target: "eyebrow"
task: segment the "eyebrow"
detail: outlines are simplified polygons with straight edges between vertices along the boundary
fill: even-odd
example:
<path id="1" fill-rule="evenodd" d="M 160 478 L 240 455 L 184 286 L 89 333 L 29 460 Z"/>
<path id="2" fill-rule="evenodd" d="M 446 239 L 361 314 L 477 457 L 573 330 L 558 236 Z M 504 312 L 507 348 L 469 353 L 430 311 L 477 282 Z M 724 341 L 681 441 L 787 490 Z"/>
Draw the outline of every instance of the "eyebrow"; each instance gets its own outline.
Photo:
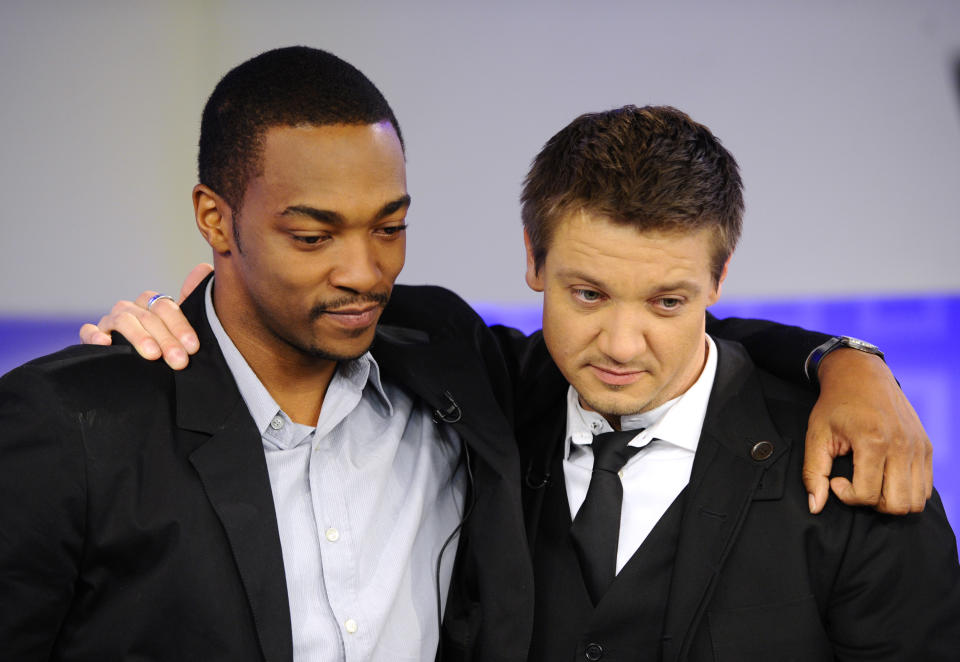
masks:
<path id="1" fill-rule="evenodd" d="M 307 216 L 319 222 L 335 225 L 346 225 L 346 220 L 343 215 L 336 211 L 316 208 L 308 205 L 294 205 L 286 208 L 281 212 L 280 216 Z M 404 208 L 409 207 L 411 200 L 410 195 L 406 194 L 382 206 L 376 213 L 373 220 L 380 220 L 389 216 Z"/>
<path id="2" fill-rule="evenodd" d="M 682 280 L 664 284 L 660 289 L 660 291 L 664 291 L 685 290 L 694 295 L 699 294 L 702 288 L 697 282 Z"/>
<path id="3" fill-rule="evenodd" d="M 605 283 L 578 270 L 568 268 L 566 269 L 562 269 L 557 272 L 557 276 L 560 278 L 570 280 L 580 280 L 597 287 L 600 289 L 606 289 Z"/>
<path id="4" fill-rule="evenodd" d="M 583 272 L 575 269 L 562 269 L 557 272 L 557 277 L 570 280 L 580 280 L 585 282 L 602 290 L 608 289 L 606 284 L 602 281 Z M 679 290 L 685 290 L 694 295 L 700 294 L 701 289 L 700 285 L 693 281 L 684 280 L 680 280 L 662 284 L 656 288 L 658 292 L 665 292 Z"/>

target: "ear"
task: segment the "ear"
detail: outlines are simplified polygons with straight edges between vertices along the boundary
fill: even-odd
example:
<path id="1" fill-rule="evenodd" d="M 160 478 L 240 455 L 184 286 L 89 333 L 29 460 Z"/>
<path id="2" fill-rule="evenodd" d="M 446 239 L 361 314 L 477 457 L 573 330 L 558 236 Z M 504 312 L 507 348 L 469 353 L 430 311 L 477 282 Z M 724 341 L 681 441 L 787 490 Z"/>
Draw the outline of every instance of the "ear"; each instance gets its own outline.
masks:
<path id="1" fill-rule="evenodd" d="M 527 268 L 525 278 L 529 287 L 535 291 L 540 292 L 544 291 L 544 286 L 542 274 L 536 267 L 531 241 L 525 228 L 523 234 L 526 253 Z"/>
<path id="2" fill-rule="evenodd" d="M 200 232 L 217 255 L 228 255 L 233 248 L 234 238 L 232 225 L 233 221 L 233 214 L 231 209 L 224 199 L 204 184 L 199 184 L 194 187 L 192 194 L 195 213 L 195 221 Z"/>
<path id="3" fill-rule="evenodd" d="M 711 305 L 717 301 L 720 297 L 723 284 L 727 276 L 732 254 L 724 264 L 714 292 L 711 295 L 708 305 Z"/>

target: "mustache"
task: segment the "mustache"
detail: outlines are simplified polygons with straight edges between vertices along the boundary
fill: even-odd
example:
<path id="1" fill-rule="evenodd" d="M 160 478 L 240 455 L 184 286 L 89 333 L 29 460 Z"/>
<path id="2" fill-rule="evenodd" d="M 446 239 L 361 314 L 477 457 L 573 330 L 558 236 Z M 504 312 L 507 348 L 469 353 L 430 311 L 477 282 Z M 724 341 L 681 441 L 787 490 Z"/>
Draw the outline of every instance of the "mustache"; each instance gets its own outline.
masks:
<path id="1" fill-rule="evenodd" d="M 315 304 L 311 309 L 309 314 L 311 321 L 317 320 L 320 316 L 330 311 L 365 303 L 373 303 L 385 307 L 389 300 L 390 296 L 389 292 L 371 292 L 360 295 L 341 297 L 341 298 Z"/>

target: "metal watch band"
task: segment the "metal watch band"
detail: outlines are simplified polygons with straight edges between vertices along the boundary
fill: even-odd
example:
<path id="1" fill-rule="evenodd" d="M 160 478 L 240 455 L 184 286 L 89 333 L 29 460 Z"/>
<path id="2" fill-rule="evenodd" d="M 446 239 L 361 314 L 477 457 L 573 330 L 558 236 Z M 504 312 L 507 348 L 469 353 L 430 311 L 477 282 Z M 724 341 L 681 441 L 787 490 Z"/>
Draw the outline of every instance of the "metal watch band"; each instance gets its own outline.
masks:
<path id="1" fill-rule="evenodd" d="M 848 336 L 834 336 L 813 350 L 808 356 L 804 365 L 804 372 L 809 381 L 816 383 L 819 366 L 824 357 L 836 349 L 846 347 L 878 356 L 881 360 L 885 360 L 883 352 L 875 345 L 866 341 Z"/>

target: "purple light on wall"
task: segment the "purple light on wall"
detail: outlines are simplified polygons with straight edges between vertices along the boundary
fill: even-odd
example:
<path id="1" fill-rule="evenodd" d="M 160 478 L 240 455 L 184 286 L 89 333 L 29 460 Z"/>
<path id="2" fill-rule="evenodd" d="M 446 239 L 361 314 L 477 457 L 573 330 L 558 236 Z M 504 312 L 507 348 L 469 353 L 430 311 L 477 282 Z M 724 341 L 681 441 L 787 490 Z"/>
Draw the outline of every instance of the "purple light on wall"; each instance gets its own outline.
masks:
<path id="1" fill-rule="evenodd" d="M 921 418 L 935 447 L 934 462 L 935 482 L 955 530 L 960 526 L 960 366 L 960 294 L 906 298 L 849 299 L 828 301 L 806 300 L 784 302 L 768 301 L 738 301 L 719 304 L 711 310 L 718 316 L 758 317 L 832 333 L 850 335 L 870 340 L 885 350 L 888 362 Z M 26 361 L 77 342 L 77 331 L 83 320 L 59 318 L 47 319 L 0 318 L 0 375 Z M 540 327 L 539 305 L 504 305 L 480 303 L 473 305 L 488 323 L 506 324 L 530 333 Z"/>
<path id="2" fill-rule="evenodd" d="M 22 318 L 0 317 L 0 374 L 4 374 L 15 367 L 32 359 L 80 342 L 78 331 L 82 324 L 96 318 L 91 316 L 84 319 L 62 318 Z"/>

